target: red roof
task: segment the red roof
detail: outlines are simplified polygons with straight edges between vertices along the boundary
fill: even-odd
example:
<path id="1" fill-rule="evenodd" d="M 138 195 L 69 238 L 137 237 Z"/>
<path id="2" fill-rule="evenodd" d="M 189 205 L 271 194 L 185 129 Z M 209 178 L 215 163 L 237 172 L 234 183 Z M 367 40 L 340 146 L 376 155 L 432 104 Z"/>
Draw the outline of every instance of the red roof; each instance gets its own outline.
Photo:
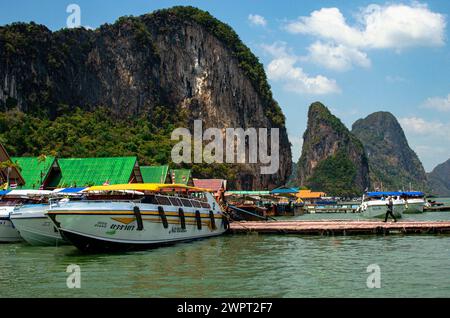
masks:
<path id="1" fill-rule="evenodd" d="M 219 191 L 222 187 L 225 189 L 226 180 L 222 179 L 194 179 L 193 182 L 195 187 L 204 188 L 204 189 L 208 189 L 215 192 Z"/>

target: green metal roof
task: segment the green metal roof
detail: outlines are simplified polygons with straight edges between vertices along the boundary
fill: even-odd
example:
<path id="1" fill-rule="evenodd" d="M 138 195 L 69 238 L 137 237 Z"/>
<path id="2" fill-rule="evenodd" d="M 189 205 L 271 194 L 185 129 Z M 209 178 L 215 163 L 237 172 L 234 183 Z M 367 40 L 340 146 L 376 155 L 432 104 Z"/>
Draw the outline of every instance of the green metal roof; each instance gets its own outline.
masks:
<path id="1" fill-rule="evenodd" d="M 137 157 L 113 157 L 109 158 L 79 158 L 57 159 L 61 170 L 61 177 L 58 181 L 58 187 L 71 187 L 80 186 L 103 185 L 106 181 L 110 184 L 117 184 L 128 183 L 133 172 L 133 169 L 137 161 Z"/>
<path id="2" fill-rule="evenodd" d="M 169 166 L 165 165 L 161 166 L 141 166 L 140 168 L 144 183 L 166 183 L 167 173 L 168 175 Z"/>
<path id="3" fill-rule="evenodd" d="M 25 181 L 25 186 L 20 186 L 17 188 L 24 189 L 39 189 L 41 185 L 46 179 L 56 157 L 48 156 L 40 162 L 39 157 L 11 157 L 12 162 L 17 162 L 21 169 L 20 172 Z"/>
<path id="4" fill-rule="evenodd" d="M 180 184 L 185 184 L 187 185 L 189 181 L 191 173 L 191 170 L 189 169 L 171 169 L 170 174 L 173 183 Z"/>

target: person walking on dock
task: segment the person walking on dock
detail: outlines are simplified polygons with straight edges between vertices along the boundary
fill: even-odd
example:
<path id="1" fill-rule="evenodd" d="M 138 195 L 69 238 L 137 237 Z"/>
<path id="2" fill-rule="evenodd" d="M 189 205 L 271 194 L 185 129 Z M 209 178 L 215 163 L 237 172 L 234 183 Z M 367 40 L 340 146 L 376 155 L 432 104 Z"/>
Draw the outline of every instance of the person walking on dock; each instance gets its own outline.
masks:
<path id="1" fill-rule="evenodd" d="M 397 222 L 397 220 L 394 215 L 393 213 L 394 205 L 393 199 L 390 195 L 387 199 L 387 209 L 384 222 L 388 222 L 387 221 L 389 214 L 394 220 L 394 222 Z"/>

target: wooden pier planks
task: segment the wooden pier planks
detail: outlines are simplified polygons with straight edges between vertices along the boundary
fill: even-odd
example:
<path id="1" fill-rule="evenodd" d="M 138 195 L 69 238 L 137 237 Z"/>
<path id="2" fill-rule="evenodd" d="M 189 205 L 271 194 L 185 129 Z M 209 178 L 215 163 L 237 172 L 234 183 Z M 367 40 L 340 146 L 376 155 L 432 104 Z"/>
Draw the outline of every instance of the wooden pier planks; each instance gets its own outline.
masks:
<path id="1" fill-rule="evenodd" d="M 245 222 L 232 222 L 230 225 L 230 231 L 233 233 L 247 233 L 251 232 L 264 233 L 293 234 L 328 235 L 374 234 L 392 234 L 396 233 L 405 234 L 419 233 L 423 234 L 430 233 L 450 233 L 450 221 L 399 221 L 395 223 L 390 221 L 386 223 L 379 221 L 372 221 L 326 220 L 321 221 L 283 221 L 263 222 L 259 221 Z"/>

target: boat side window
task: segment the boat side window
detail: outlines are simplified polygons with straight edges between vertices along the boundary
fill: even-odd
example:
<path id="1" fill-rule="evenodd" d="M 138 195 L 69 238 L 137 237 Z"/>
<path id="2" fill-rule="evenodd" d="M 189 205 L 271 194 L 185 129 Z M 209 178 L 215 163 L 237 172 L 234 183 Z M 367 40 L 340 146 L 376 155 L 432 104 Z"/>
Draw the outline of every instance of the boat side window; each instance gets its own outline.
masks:
<path id="1" fill-rule="evenodd" d="M 188 207 L 192 207 L 192 205 L 190 201 L 190 200 L 182 198 L 181 201 L 183 205 Z"/>
<path id="2" fill-rule="evenodd" d="M 143 203 L 154 204 L 158 204 L 158 201 L 157 203 L 155 195 L 146 195 L 141 202 Z"/>
<path id="3" fill-rule="evenodd" d="M 169 199 L 172 204 L 172 205 L 176 206 L 180 206 L 182 205 L 180 200 L 177 198 L 173 197 L 169 197 Z"/>
<path id="4" fill-rule="evenodd" d="M 191 200 L 192 203 L 194 207 L 202 208 L 200 207 L 202 207 L 199 201 L 195 200 Z"/>
<path id="5" fill-rule="evenodd" d="M 156 197 L 158 204 L 163 205 L 172 205 L 170 201 L 167 197 L 163 196 L 156 196 Z"/>
<path id="6" fill-rule="evenodd" d="M 201 202 L 201 206 L 204 208 L 210 209 L 211 208 L 209 203 L 203 202 Z"/>

